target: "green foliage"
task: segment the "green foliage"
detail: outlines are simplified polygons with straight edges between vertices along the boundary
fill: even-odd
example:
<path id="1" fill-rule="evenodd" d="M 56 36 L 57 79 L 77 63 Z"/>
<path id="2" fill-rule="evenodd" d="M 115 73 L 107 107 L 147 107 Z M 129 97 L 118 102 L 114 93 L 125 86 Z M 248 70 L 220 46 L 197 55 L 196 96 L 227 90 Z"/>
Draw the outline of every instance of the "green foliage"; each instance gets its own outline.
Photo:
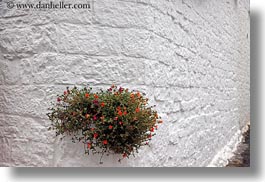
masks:
<path id="1" fill-rule="evenodd" d="M 112 153 L 117 154 L 121 154 L 123 158 L 128 157 L 136 152 L 138 148 L 144 145 L 148 145 L 148 141 L 155 135 L 154 130 L 157 129 L 157 124 L 162 122 L 158 116 L 156 111 L 153 110 L 153 107 L 147 107 L 148 99 L 144 97 L 144 95 L 139 92 L 131 91 L 120 87 L 119 90 L 116 86 L 112 85 L 107 91 L 92 92 L 92 88 L 87 88 L 79 89 L 75 87 L 72 89 L 67 88 L 67 89 L 63 94 L 58 96 L 57 101 L 49 110 L 51 111 L 47 114 L 52 123 L 50 129 L 56 130 L 56 136 L 60 135 L 65 136 L 67 135 L 72 137 L 73 142 L 79 141 L 84 143 L 85 147 L 85 153 L 90 154 L 101 153 L 102 155 Z"/>

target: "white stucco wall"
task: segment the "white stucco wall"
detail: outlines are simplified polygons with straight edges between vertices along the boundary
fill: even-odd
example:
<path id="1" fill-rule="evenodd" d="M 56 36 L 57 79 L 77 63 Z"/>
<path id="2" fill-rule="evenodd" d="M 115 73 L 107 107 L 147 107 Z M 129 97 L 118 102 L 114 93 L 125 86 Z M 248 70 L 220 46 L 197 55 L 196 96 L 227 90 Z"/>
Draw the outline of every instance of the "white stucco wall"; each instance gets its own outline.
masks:
<path id="1" fill-rule="evenodd" d="M 121 0 L 113 0 L 75 1 L 91 3 L 91 9 L 57 10 L 8 9 L 4 3 L 8 2 L 4 0 L 0 4 L 0 166 L 164 166 L 192 166 L 225 165 L 226 154 L 233 148 L 240 138 L 240 131 L 249 120 L 250 106 L 249 101 L 250 95 L 249 14 L 249 0 L 243 0 Z M 143 147 L 135 158 L 127 159 L 118 164 L 116 156 L 104 157 L 104 165 L 99 165 L 99 156 L 84 156 L 83 145 L 74 144 L 69 140 L 60 141 L 54 138 L 54 133 L 46 130 L 50 123 L 46 116 L 50 102 L 55 100 L 57 94 L 62 92 L 66 86 L 82 86 L 88 83 L 99 88 L 106 88 L 113 83 L 132 89 L 138 89 L 146 93 L 164 120 L 151 143 L 151 147 Z"/>

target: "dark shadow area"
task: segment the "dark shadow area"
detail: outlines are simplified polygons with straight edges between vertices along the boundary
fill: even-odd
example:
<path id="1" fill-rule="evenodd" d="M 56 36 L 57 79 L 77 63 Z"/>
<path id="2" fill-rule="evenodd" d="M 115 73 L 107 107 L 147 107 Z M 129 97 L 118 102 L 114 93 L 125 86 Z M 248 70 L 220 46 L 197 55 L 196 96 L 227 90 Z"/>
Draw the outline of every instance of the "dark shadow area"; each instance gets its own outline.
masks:
<path id="1" fill-rule="evenodd" d="M 243 133 L 243 138 L 242 142 L 238 145 L 236 151 L 234 152 L 234 156 L 230 159 L 228 164 L 227 167 L 250 167 L 250 126 L 248 125 L 247 131 Z"/>
<path id="2" fill-rule="evenodd" d="M 12 168 L 11 173 L 12 178 L 16 179 L 27 178 L 70 178 L 74 179 L 81 178 L 104 178 L 108 179 L 113 178 L 158 178 L 162 179 L 169 178 L 224 178 L 222 179 L 231 178 L 254 178 L 261 175 L 260 152 L 260 146 L 261 140 L 260 135 L 261 131 L 260 124 L 260 114 L 261 96 L 260 92 L 261 80 L 260 76 L 261 70 L 261 50 L 260 46 L 261 34 L 261 15 L 257 12 L 251 12 L 251 31 L 250 35 L 251 41 L 251 64 L 250 68 L 251 72 L 251 135 L 251 168 Z"/>

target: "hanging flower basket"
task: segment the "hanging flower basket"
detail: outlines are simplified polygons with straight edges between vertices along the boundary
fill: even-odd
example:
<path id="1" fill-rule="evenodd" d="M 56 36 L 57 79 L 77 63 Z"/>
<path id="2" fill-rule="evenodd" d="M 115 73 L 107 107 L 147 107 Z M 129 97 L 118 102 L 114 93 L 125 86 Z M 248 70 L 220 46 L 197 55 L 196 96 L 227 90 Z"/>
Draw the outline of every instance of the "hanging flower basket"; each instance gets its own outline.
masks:
<path id="1" fill-rule="evenodd" d="M 56 136 L 71 136 L 73 142 L 83 142 L 85 146 L 85 154 L 91 154 L 99 153 L 102 154 L 101 158 L 105 154 L 121 154 L 120 162 L 121 159 L 135 154 L 140 147 L 144 145 L 149 145 L 149 142 L 155 134 L 155 131 L 158 123 L 162 123 L 162 121 L 155 110 L 153 110 L 153 106 L 148 107 L 148 99 L 143 96 L 145 95 L 135 91 L 130 91 L 121 87 L 119 89 L 113 85 L 105 91 L 101 90 L 100 92 L 92 92 L 92 88 L 86 88 L 79 89 L 75 87 L 71 89 L 67 88 L 62 95 L 58 95 L 57 101 L 49 110 L 51 111 L 47 114 L 52 123 L 50 129 L 56 130 Z M 100 158 L 100 164 L 102 162 Z"/>

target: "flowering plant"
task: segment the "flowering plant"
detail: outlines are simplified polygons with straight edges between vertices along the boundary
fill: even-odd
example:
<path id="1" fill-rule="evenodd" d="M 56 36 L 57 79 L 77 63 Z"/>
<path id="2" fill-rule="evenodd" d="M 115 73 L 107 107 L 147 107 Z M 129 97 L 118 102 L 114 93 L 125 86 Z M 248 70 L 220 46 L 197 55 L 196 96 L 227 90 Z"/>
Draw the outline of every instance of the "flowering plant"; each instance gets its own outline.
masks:
<path id="1" fill-rule="evenodd" d="M 144 145 L 149 145 L 148 141 L 155 135 L 155 129 L 157 129 L 157 124 L 162 122 L 156 111 L 152 110 L 153 106 L 149 107 L 147 105 L 148 99 L 143 96 L 145 95 L 135 91 L 129 91 L 121 87 L 119 89 L 114 84 L 110 88 L 105 91 L 101 90 L 98 92 L 92 92 L 92 88 L 87 88 L 79 89 L 75 87 L 72 89 L 67 88 L 62 95 L 58 95 L 56 104 L 54 104 L 52 108 L 48 109 L 52 112 L 47 114 L 52 123 L 50 129 L 54 129 L 56 132 L 56 136 L 60 135 L 64 136 L 69 134 L 72 138 L 73 142 L 77 141 L 85 143 L 85 154 L 93 153 L 91 154 L 99 153 L 103 155 L 112 153 L 117 154 L 121 154 L 119 161 L 123 158 L 128 157 L 138 151 L 138 148 Z"/>

